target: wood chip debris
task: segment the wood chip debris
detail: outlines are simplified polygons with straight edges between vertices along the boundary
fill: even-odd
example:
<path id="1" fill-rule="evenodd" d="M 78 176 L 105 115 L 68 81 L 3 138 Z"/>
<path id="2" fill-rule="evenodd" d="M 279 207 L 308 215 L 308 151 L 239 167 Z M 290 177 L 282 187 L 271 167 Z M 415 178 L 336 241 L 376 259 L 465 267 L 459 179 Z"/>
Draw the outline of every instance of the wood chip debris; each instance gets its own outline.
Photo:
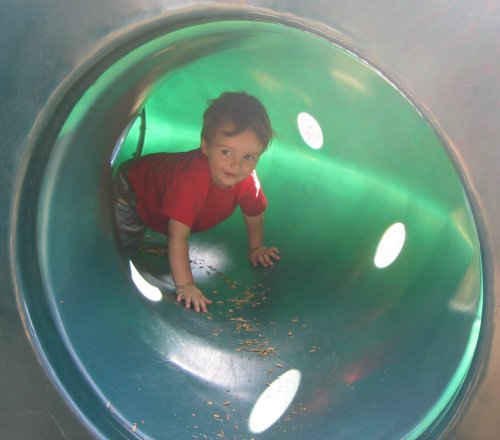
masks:
<path id="1" fill-rule="evenodd" d="M 259 355 L 263 357 L 268 356 L 268 355 L 273 353 L 275 348 L 269 347 L 260 352 Z"/>
<path id="2" fill-rule="evenodd" d="M 264 341 L 256 339 L 248 339 L 240 342 L 240 347 L 237 348 L 236 351 L 241 351 L 254 352 L 258 354 L 263 357 L 267 356 L 275 351 L 273 347 L 268 346 L 268 342 L 264 340 Z"/>
<path id="3" fill-rule="evenodd" d="M 239 317 L 237 318 L 230 318 L 230 322 L 231 320 L 235 325 L 237 331 L 239 332 L 242 330 L 249 332 L 257 331 L 258 329 L 247 320 L 243 318 Z"/>

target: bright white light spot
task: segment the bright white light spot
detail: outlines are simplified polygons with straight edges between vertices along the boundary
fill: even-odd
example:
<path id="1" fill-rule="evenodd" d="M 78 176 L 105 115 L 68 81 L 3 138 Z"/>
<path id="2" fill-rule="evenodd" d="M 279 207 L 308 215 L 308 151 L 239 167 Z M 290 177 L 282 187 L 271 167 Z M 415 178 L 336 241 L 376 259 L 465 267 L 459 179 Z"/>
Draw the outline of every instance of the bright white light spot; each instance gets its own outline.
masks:
<path id="1" fill-rule="evenodd" d="M 405 226 L 401 223 L 395 223 L 387 229 L 383 235 L 377 248 L 374 263 L 377 268 L 385 268 L 394 262 L 399 255 L 403 247 L 406 236 Z"/>
<path id="2" fill-rule="evenodd" d="M 161 291 L 156 287 L 147 282 L 140 274 L 137 270 L 132 261 L 129 261 L 130 264 L 131 276 L 134 283 L 142 295 L 148 299 L 156 302 L 161 300 L 162 296 Z"/>
<path id="3" fill-rule="evenodd" d="M 255 404 L 250 415 L 248 425 L 251 432 L 256 433 L 260 433 L 266 430 L 274 424 L 285 412 L 293 400 L 298 390 L 301 378 L 301 372 L 295 369 L 286 372 L 280 376 L 264 391 Z"/>
<path id="4" fill-rule="evenodd" d="M 310 147 L 314 149 L 320 149 L 323 145 L 323 135 L 322 130 L 319 124 L 314 117 L 307 113 L 301 111 L 297 118 L 297 122 L 300 133 L 305 143 Z"/>

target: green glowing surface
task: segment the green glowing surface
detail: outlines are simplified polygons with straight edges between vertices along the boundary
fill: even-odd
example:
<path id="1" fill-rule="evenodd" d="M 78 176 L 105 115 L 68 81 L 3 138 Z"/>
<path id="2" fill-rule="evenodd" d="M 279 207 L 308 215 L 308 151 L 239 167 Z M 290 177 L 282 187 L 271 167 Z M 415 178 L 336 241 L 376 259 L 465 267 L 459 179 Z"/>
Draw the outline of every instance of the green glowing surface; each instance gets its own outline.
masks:
<path id="1" fill-rule="evenodd" d="M 249 411 L 266 384 L 281 372 L 276 364 L 300 370 L 303 379 L 289 412 L 261 436 L 271 438 L 304 438 L 305 431 L 316 438 L 417 438 L 444 412 L 462 385 L 474 354 L 481 318 L 481 263 L 477 235 L 460 179 L 435 132 L 404 97 L 379 74 L 345 50 L 310 34 L 276 25 L 253 22 L 207 23 L 171 33 L 129 54 L 97 81 L 68 121 L 51 161 L 53 171 L 45 181 L 40 230 L 44 275 L 54 297 L 54 312 L 88 379 L 127 426 L 140 419 L 138 430 L 154 438 L 186 438 L 205 433 L 212 437 L 222 429 L 239 439 L 252 437 L 245 426 Z M 227 90 L 244 90 L 258 96 L 267 107 L 278 136 L 257 167 L 270 204 L 266 216 L 267 243 L 280 246 L 282 261 L 271 270 L 255 271 L 247 265 L 244 227 L 238 214 L 213 230 L 193 236 L 193 267 L 201 287 L 216 300 L 209 319 L 182 311 L 168 293 L 160 303 L 151 304 L 134 293 L 123 269 L 104 274 L 87 254 L 74 255 L 60 226 L 77 220 L 87 234 L 69 240 L 85 249 L 106 229 L 91 197 L 84 199 L 80 211 L 69 210 L 55 219 L 52 212 L 80 196 L 82 181 L 88 183 L 88 195 L 100 192 L 102 179 L 73 159 L 82 145 L 103 145 L 89 156 L 107 159 L 124 126 L 113 126 L 113 112 L 124 112 L 119 102 L 141 67 L 153 78 L 143 94 L 148 98 L 126 110 L 125 121 L 131 122 L 144 104 L 148 118 L 144 152 L 189 150 L 198 147 L 202 113 L 208 100 Z M 407 237 L 398 259 L 384 270 L 374 267 L 375 250 L 385 230 L 396 221 L 405 224 Z M 263 358 L 235 350 L 247 336 L 231 325 L 236 314 L 252 323 L 276 347 L 275 355 Z M 321 150 L 310 149 L 301 138 L 296 122 L 299 112 L 309 112 L 321 125 L 325 142 Z M 81 279 L 59 269 L 64 257 L 72 267 L 85 266 L 84 300 L 69 288 Z M 120 151 L 117 163 L 131 157 L 137 144 L 139 125 L 136 121 Z M 137 258 L 144 269 L 165 271 L 164 258 L 145 254 Z M 235 311 L 233 298 L 242 298 L 252 288 L 262 301 Z M 230 424 L 213 419 L 216 412 L 234 417 Z M 217 401 L 215 408 L 207 408 L 206 400 Z M 230 411 L 220 402 L 232 400 Z"/>

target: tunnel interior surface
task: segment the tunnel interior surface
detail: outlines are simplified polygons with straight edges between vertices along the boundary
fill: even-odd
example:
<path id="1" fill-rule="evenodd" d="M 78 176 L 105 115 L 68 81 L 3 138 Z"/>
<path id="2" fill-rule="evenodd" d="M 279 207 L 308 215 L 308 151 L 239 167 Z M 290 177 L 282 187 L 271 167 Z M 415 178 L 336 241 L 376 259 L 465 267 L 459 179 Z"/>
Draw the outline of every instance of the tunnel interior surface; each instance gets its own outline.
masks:
<path id="1" fill-rule="evenodd" d="M 465 379 L 474 353 L 481 321 L 482 287 L 480 247 L 463 180 L 445 145 L 421 110 L 378 70 L 339 42 L 282 24 L 242 20 L 225 20 L 190 25 L 151 39 L 117 60 L 88 88 L 66 120 L 42 166 L 47 147 L 33 154 L 32 174 L 42 182 L 41 192 L 26 188 L 26 199 L 36 199 L 36 216 L 25 206 L 25 238 L 20 240 L 19 259 L 30 259 L 29 250 L 35 248 L 40 279 L 26 281 L 25 297 L 44 362 L 75 410 L 100 435 L 108 437 L 118 430 L 131 438 L 217 438 L 305 438 L 415 438 L 432 429 L 453 402 Z M 195 280 L 214 303 L 206 316 L 182 309 L 165 282 L 168 274 L 163 238 L 151 233 L 133 264 L 160 290 L 160 301 L 146 298 L 132 279 L 130 262 L 117 242 L 110 202 L 110 183 L 114 166 L 135 155 L 141 130 L 139 112 L 146 110 L 143 152 L 190 150 L 199 146 L 202 114 L 208 100 L 227 90 L 244 90 L 259 97 L 268 109 L 277 136 L 256 169 L 270 203 L 266 216 L 266 244 L 279 246 L 282 260 L 272 268 L 253 269 L 247 262 L 245 228 L 238 212 L 215 229 L 192 236 L 190 254 Z"/>

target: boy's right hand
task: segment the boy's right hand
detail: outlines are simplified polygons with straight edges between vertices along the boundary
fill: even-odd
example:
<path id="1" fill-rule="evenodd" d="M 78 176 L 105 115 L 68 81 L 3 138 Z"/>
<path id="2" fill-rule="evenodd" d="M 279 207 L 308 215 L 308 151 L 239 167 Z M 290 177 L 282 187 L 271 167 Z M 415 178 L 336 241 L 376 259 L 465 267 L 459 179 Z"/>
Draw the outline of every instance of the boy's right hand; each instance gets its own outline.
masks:
<path id="1" fill-rule="evenodd" d="M 188 310 L 192 305 L 194 310 L 197 312 L 203 311 L 205 314 L 208 310 L 206 305 L 213 304 L 211 300 L 204 296 L 200 289 L 193 283 L 189 283 L 181 286 L 176 286 L 177 302 L 185 301 L 185 306 Z"/>

